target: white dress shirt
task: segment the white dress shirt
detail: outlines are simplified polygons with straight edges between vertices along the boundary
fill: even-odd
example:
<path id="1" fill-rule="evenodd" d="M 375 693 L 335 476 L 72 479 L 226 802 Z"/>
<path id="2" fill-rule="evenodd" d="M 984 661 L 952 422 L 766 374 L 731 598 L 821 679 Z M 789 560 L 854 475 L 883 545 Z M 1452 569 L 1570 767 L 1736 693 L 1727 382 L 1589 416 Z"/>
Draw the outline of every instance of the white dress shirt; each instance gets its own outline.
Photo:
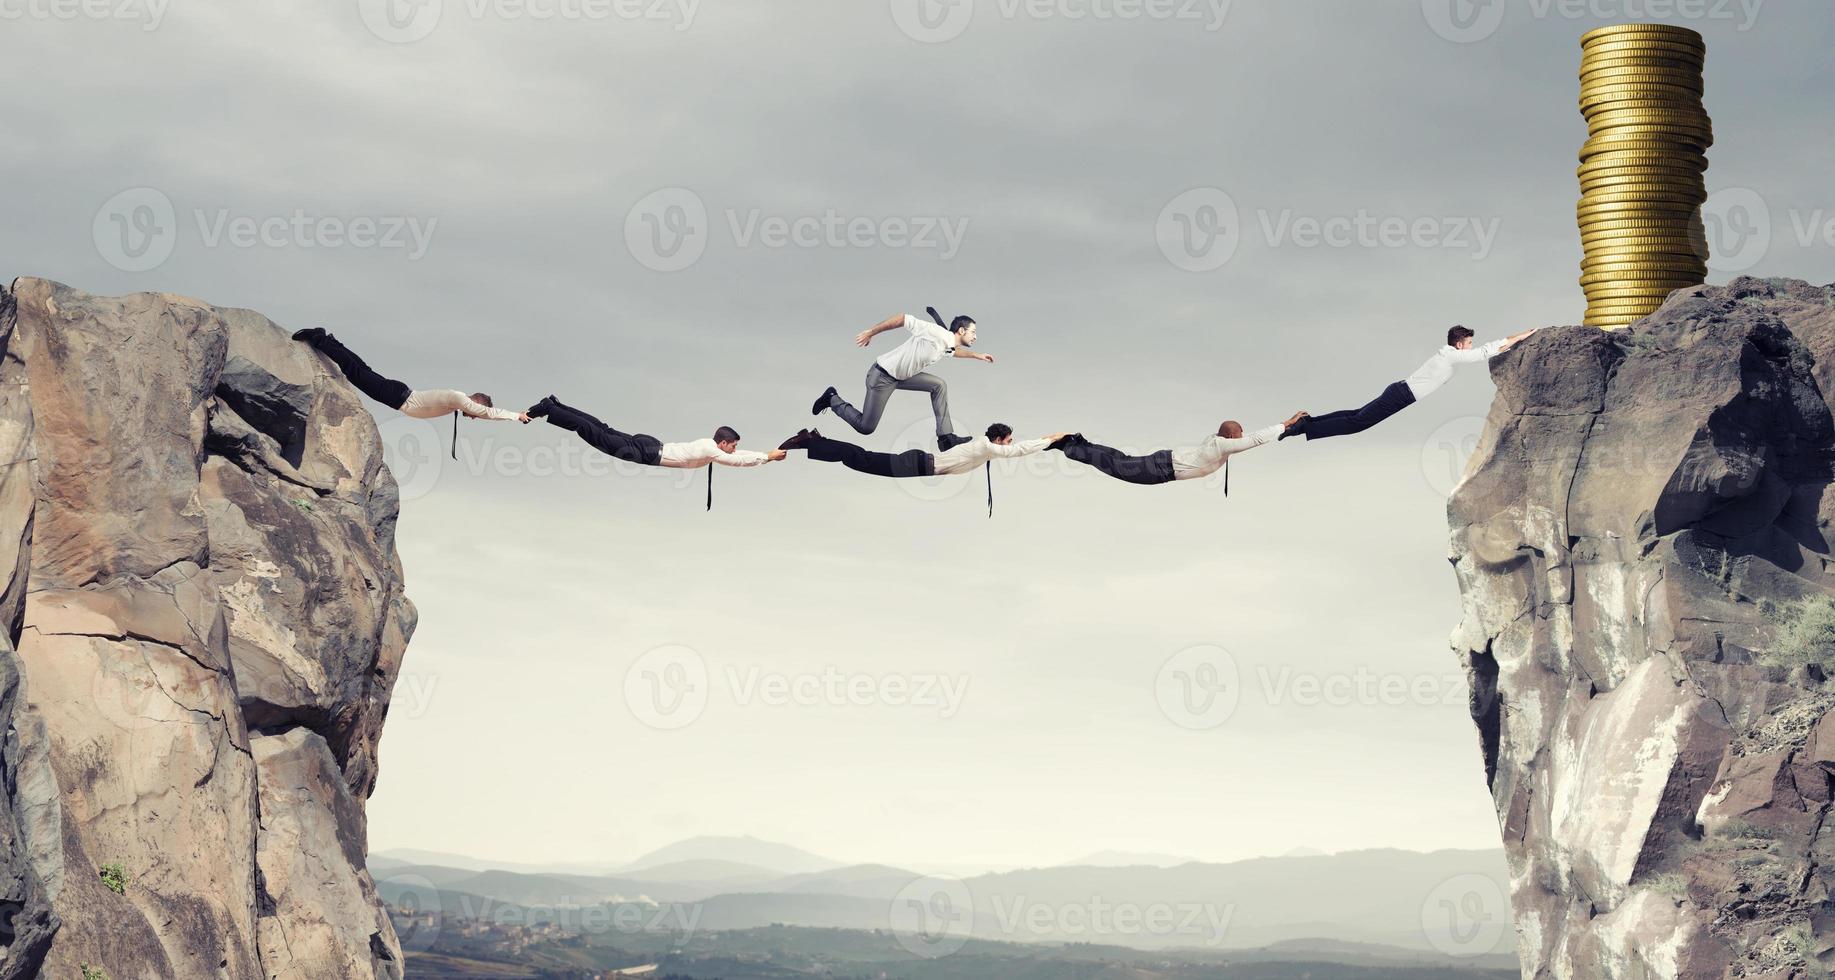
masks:
<path id="1" fill-rule="evenodd" d="M 423 390 L 413 392 L 399 409 L 402 414 L 421 419 L 437 418 L 450 413 L 458 412 L 468 417 L 480 419 L 518 421 L 521 414 L 483 405 L 473 400 L 465 393 L 455 390 Z"/>
<path id="2" fill-rule="evenodd" d="M 898 381 L 906 380 L 918 374 L 945 357 L 953 354 L 956 348 L 956 335 L 932 322 L 906 314 L 904 327 L 912 335 L 902 344 L 878 358 L 876 362 L 881 369 Z"/>
<path id="3" fill-rule="evenodd" d="M 1218 471 L 1230 456 L 1276 440 L 1284 430 L 1283 424 L 1275 424 L 1235 439 L 1229 439 L 1213 435 L 1195 448 L 1175 449 L 1172 453 L 1175 480 L 1203 479 Z"/>
<path id="4" fill-rule="evenodd" d="M 1467 363 L 1482 363 L 1499 354 L 1509 339 L 1505 338 L 1465 350 L 1461 350 L 1451 346 L 1444 346 L 1407 379 L 1406 383 L 1417 400 L 1422 399 L 1436 391 L 1450 380 L 1456 365 Z"/>
<path id="5" fill-rule="evenodd" d="M 971 472 L 989 460 L 997 458 L 1005 459 L 1018 458 L 1039 453 L 1048 447 L 1049 442 L 1042 439 L 1023 440 L 1004 445 L 994 443 L 983 434 L 946 451 L 932 454 L 934 475 L 953 475 Z"/>
<path id="6" fill-rule="evenodd" d="M 752 467 L 768 462 L 767 454 L 745 450 L 736 450 L 732 453 L 724 453 L 713 438 L 704 438 L 684 443 L 665 443 L 661 448 L 659 462 L 661 466 L 675 468 L 699 468 L 715 463 L 737 467 Z"/>

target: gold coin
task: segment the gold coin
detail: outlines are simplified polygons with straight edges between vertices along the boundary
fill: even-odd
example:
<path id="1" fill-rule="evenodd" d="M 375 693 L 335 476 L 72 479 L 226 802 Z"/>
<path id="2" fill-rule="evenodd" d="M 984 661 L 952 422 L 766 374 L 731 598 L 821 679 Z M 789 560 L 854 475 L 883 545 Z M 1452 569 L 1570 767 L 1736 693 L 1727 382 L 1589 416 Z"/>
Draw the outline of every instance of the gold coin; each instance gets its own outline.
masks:
<path id="1" fill-rule="evenodd" d="M 1603 107 L 1588 115 L 1588 125 L 1599 125 L 1602 120 L 1629 119 L 1667 124 L 1711 125 L 1711 118 L 1701 106 L 1629 107 L 1607 102 Z"/>
<path id="2" fill-rule="evenodd" d="M 1692 147 L 1704 151 L 1714 144 L 1712 132 L 1676 127 L 1640 125 L 1595 129 L 1592 134 L 1593 139 L 1609 140 L 1624 139 L 1661 139 L 1669 141 L 1675 145 Z"/>
<path id="3" fill-rule="evenodd" d="M 1590 290 L 1605 288 L 1642 288 L 1672 290 L 1700 284 L 1703 278 L 1702 274 L 1682 272 L 1665 272 L 1660 275 L 1646 275 L 1628 276 L 1621 273 L 1584 270 L 1579 283 Z"/>
<path id="4" fill-rule="evenodd" d="M 1631 304 L 1615 304 L 1602 306 L 1597 304 L 1588 303 L 1588 317 L 1615 318 L 1625 323 L 1634 322 L 1650 315 L 1662 306 L 1662 300 L 1658 299 Z"/>
<path id="5" fill-rule="evenodd" d="M 1693 152 L 1699 155 L 1704 150 L 1680 145 L 1678 141 L 1672 138 L 1653 136 L 1641 136 L 1634 133 L 1626 133 L 1605 137 L 1592 137 L 1583 143 L 1581 151 L 1588 159 L 1603 153 L 1620 152 Z"/>
<path id="6" fill-rule="evenodd" d="M 1612 242 L 1627 239 L 1666 239 L 1692 242 L 1705 237 L 1705 232 L 1698 228 L 1691 229 L 1670 224 L 1660 224 L 1644 222 L 1624 222 L 1616 225 L 1604 224 L 1588 224 L 1579 228 L 1582 243 L 1588 246 L 1605 246 Z"/>
<path id="7" fill-rule="evenodd" d="M 1714 124 L 1705 114 L 1669 113 L 1658 113 L 1642 110 L 1623 112 L 1606 112 L 1586 119 L 1590 135 L 1598 135 L 1601 131 L 1629 127 L 1653 127 L 1661 129 L 1679 129 L 1711 134 Z"/>
<path id="8" fill-rule="evenodd" d="M 1685 200 L 1659 200 L 1647 198 L 1638 198 L 1633 200 L 1602 203 L 1596 202 L 1582 203 L 1576 210 L 1576 219 L 1583 225 L 1619 220 L 1640 220 L 1671 223 L 1677 227 L 1686 227 L 1689 220 L 1695 217 L 1701 202 Z"/>
<path id="9" fill-rule="evenodd" d="M 1675 25 L 1656 23 L 1627 23 L 1599 27 L 1585 32 L 1580 39 L 1582 46 L 1595 43 L 1602 40 L 1642 35 L 1656 35 L 1704 45 L 1705 41 L 1700 33 L 1688 28 Z"/>
<path id="10" fill-rule="evenodd" d="M 1669 168 L 1684 168 L 1703 174 L 1708 168 L 1706 157 L 1698 153 L 1679 150 L 1671 152 L 1612 152 L 1592 155 L 1576 169 L 1576 176 L 1583 178 L 1593 173 L 1627 167 L 1646 166 L 1657 166 Z"/>
<path id="11" fill-rule="evenodd" d="M 1602 193 L 1620 193 L 1637 194 L 1649 191 L 1661 193 L 1683 193 L 1698 196 L 1705 200 L 1705 180 L 1699 176 L 1686 176 L 1638 174 L 1632 175 L 1597 177 L 1581 181 L 1582 195 L 1588 197 Z"/>
<path id="12" fill-rule="evenodd" d="M 1620 178 L 1638 178 L 1663 181 L 1702 181 L 1705 175 L 1698 169 L 1682 166 L 1646 165 L 1626 165 L 1618 167 L 1603 167 L 1576 176 L 1583 181 L 1599 181 Z"/>
<path id="13" fill-rule="evenodd" d="M 1704 68 L 1703 62 L 1657 56 L 1643 57 L 1620 55 L 1618 56 L 1583 59 L 1578 77 L 1583 79 L 1600 72 L 1615 69 L 1638 69 L 1657 72 L 1700 73 Z"/>
<path id="14" fill-rule="evenodd" d="M 1599 68 L 1586 73 L 1581 80 L 1581 90 L 1618 85 L 1649 83 L 1677 86 L 1693 86 L 1705 84 L 1704 76 L 1699 72 L 1689 70 L 1681 71 L 1665 71 L 1642 66 Z"/>
<path id="15" fill-rule="evenodd" d="M 1707 52 L 1704 44 L 1698 45 L 1669 38 L 1657 37 L 1628 37 L 1609 39 L 1583 46 L 1583 57 L 1603 57 L 1615 55 L 1645 55 L 1661 53 L 1667 56 L 1705 61 Z"/>
<path id="16" fill-rule="evenodd" d="M 1603 260 L 1634 261 L 1638 252 L 1651 252 L 1677 254 L 1692 258 L 1699 255 L 1697 249 L 1705 246 L 1705 236 L 1681 234 L 1639 234 L 1646 229 L 1630 229 L 1621 234 L 1593 237 L 1583 242 L 1583 250 L 1589 260 Z"/>
<path id="17" fill-rule="evenodd" d="M 1582 273 L 1590 272 L 1597 268 L 1634 263 L 1695 262 L 1705 264 L 1708 256 L 1705 246 L 1698 250 L 1687 244 L 1672 245 L 1652 245 L 1617 247 L 1610 249 L 1589 248 L 1581 265 Z"/>
<path id="18" fill-rule="evenodd" d="M 1581 92 L 1578 104 L 1583 112 L 1589 107 L 1599 104 L 1620 101 L 1661 99 L 1702 101 L 1704 89 L 1653 82 L 1634 84 L 1621 83 L 1585 87 Z"/>
<path id="19" fill-rule="evenodd" d="M 1657 188 L 1621 189 L 1605 188 L 1589 192 L 1581 199 L 1580 206 L 1587 209 L 1586 213 L 1593 213 L 1597 206 L 1617 204 L 1677 204 L 1697 206 L 1705 202 L 1705 196 L 1692 192 L 1685 188 Z"/>
<path id="20" fill-rule="evenodd" d="M 1671 100 L 1630 97 L 1591 103 L 1582 108 L 1583 117 L 1591 124 L 1594 119 L 1612 114 L 1630 112 L 1651 112 L 1672 114 L 1698 118 L 1705 121 L 1712 121 L 1701 100 Z"/>

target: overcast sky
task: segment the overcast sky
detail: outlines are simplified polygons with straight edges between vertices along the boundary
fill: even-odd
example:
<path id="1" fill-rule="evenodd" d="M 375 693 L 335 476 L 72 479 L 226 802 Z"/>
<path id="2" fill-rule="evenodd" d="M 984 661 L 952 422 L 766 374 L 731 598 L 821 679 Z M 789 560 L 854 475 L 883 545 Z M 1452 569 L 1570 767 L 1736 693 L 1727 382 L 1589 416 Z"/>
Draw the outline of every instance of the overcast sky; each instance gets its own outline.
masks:
<path id="1" fill-rule="evenodd" d="M 1737 270 L 1829 281 L 1835 18 L 1827 2 L 1467 0 L 979 0 L 924 10 L 902 0 L 435 0 L 389 12 L 380 1 L 0 0 L 1 274 L 51 277 L 100 294 L 162 289 L 334 330 L 380 369 L 422 387 L 481 389 L 516 407 L 552 392 L 625 428 L 683 440 L 731 423 L 760 449 L 794 433 L 827 383 L 856 398 L 870 358 L 850 338 L 894 311 L 972 313 L 997 364 L 942 363 L 964 432 L 994 421 L 1146 449 L 1196 442 L 1227 417 L 1254 425 L 1360 403 L 1416 366 L 1456 321 L 1489 336 L 1578 319 L 1575 153 L 1586 132 L 1574 102 L 1581 32 L 1649 12 L 1706 34 L 1718 282 Z M 691 834 L 756 834 L 847 860 L 962 867 L 1053 863 L 1105 848 L 1227 859 L 1312 849 L 1492 847 L 1497 834 L 1449 634 L 1460 608 L 1447 557 L 1444 499 L 1493 389 L 1472 369 L 1432 399 L 1362 439 L 1272 445 L 1236 460 L 1233 485 L 1122 486 L 1049 456 L 997 476 L 993 521 L 978 477 L 899 485 L 800 460 L 717 475 L 717 509 L 703 513 L 700 475 L 610 473 L 554 427 L 468 424 L 459 463 L 427 451 L 443 431 L 376 407 L 405 485 L 399 544 L 421 619 L 383 741 L 371 845 L 458 851 L 511 861 L 620 860 Z M 925 399 L 901 393 L 870 446 L 902 449 L 929 439 Z"/>

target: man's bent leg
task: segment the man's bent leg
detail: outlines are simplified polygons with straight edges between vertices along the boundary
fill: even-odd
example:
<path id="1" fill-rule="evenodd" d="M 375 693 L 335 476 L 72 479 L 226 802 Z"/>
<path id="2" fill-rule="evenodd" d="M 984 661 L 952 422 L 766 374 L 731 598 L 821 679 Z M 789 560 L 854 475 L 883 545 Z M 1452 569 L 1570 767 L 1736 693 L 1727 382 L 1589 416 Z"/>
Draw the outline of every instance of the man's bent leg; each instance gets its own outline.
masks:
<path id="1" fill-rule="evenodd" d="M 861 434 L 870 434 L 875 431 L 891 394 L 898 387 L 898 382 L 876 364 L 868 370 L 865 382 L 866 389 L 862 409 L 856 409 L 837 394 L 832 406 L 834 413 Z"/>
<path id="2" fill-rule="evenodd" d="M 948 401 L 947 383 L 940 377 L 927 373 L 921 373 L 896 384 L 899 389 L 927 392 L 931 398 L 937 435 L 950 434 L 954 432 Z"/>

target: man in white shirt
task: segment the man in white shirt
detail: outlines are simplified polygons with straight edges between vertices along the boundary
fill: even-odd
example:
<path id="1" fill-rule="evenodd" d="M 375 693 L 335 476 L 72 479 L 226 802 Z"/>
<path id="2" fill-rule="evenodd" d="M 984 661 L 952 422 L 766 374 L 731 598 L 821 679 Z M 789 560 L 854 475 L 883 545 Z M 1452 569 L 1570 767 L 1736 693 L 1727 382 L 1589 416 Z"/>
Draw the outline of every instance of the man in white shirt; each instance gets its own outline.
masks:
<path id="1" fill-rule="evenodd" d="M 1276 440 L 1303 417 L 1297 413 L 1288 420 L 1245 435 L 1242 425 L 1235 421 L 1224 421 L 1216 433 L 1195 447 L 1163 450 L 1147 455 L 1132 456 L 1112 447 L 1091 443 L 1080 434 L 1072 434 L 1054 442 L 1050 448 L 1059 449 L 1071 460 L 1089 465 L 1119 480 L 1140 485 L 1151 485 L 1205 478 L 1225 467 L 1230 457 Z"/>
<path id="2" fill-rule="evenodd" d="M 1389 418 L 1442 387 L 1451 377 L 1456 366 L 1465 363 L 1482 363 L 1508 350 L 1537 331 L 1532 329 L 1479 347 L 1473 345 L 1475 332 L 1463 326 L 1456 326 L 1449 330 L 1447 343 L 1406 380 L 1390 385 L 1374 400 L 1359 409 L 1339 411 L 1319 416 L 1305 416 L 1280 437 L 1285 438 L 1304 434 L 1308 440 L 1353 434 L 1364 431 Z"/>
<path id="3" fill-rule="evenodd" d="M 969 440 L 954 434 L 947 399 L 947 384 L 925 370 L 945 357 L 973 359 L 994 363 L 993 355 L 970 352 L 977 335 L 977 324 L 971 317 L 957 316 L 946 328 L 934 310 L 930 310 L 934 324 L 906 314 L 895 315 L 856 336 L 857 346 L 867 347 L 877 335 L 902 328 L 910 334 L 904 343 L 878 358 L 865 376 L 866 393 L 863 408 L 856 409 L 839 396 L 836 388 L 831 386 L 814 402 L 813 416 L 830 409 L 862 435 L 875 432 L 893 390 L 928 391 L 932 402 L 940 451 Z"/>
<path id="4" fill-rule="evenodd" d="M 335 363 L 348 381 L 366 395 L 410 417 L 426 419 L 437 418 L 453 412 L 477 419 L 529 422 L 530 418 L 525 414 L 496 409 L 490 396 L 482 393 L 466 394 L 457 390 L 415 390 L 403 383 L 383 376 L 373 370 L 357 355 L 339 342 L 335 336 L 320 328 L 307 328 L 292 334 L 294 340 L 306 343 L 322 353 Z"/>
<path id="5" fill-rule="evenodd" d="M 551 395 L 529 409 L 527 415 L 532 418 L 546 418 L 551 424 L 573 432 L 599 451 L 622 460 L 643 465 L 673 468 L 700 468 L 714 463 L 737 467 L 751 467 L 784 459 L 787 454 L 780 450 L 762 453 L 737 449 L 741 436 L 729 426 L 721 426 L 712 437 L 679 443 L 665 443 L 650 435 L 624 433 L 611 427 L 594 416 L 566 405 Z"/>
<path id="6" fill-rule="evenodd" d="M 965 474 L 994 459 L 1019 458 L 1039 453 L 1067 434 L 1059 433 L 1039 439 L 1015 442 L 1009 425 L 997 423 L 988 428 L 984 436 L 974 437 L 936 454 L 916 449 L 896 454 L 871 451 L 853 444 L 824 437 L 816 430 L 802 430 L 781 445 L 780 450 L 806 449 L 811 460 L 841 463 L 850 469 L 870 475 L 892 478 L 908 478 Z"/>

